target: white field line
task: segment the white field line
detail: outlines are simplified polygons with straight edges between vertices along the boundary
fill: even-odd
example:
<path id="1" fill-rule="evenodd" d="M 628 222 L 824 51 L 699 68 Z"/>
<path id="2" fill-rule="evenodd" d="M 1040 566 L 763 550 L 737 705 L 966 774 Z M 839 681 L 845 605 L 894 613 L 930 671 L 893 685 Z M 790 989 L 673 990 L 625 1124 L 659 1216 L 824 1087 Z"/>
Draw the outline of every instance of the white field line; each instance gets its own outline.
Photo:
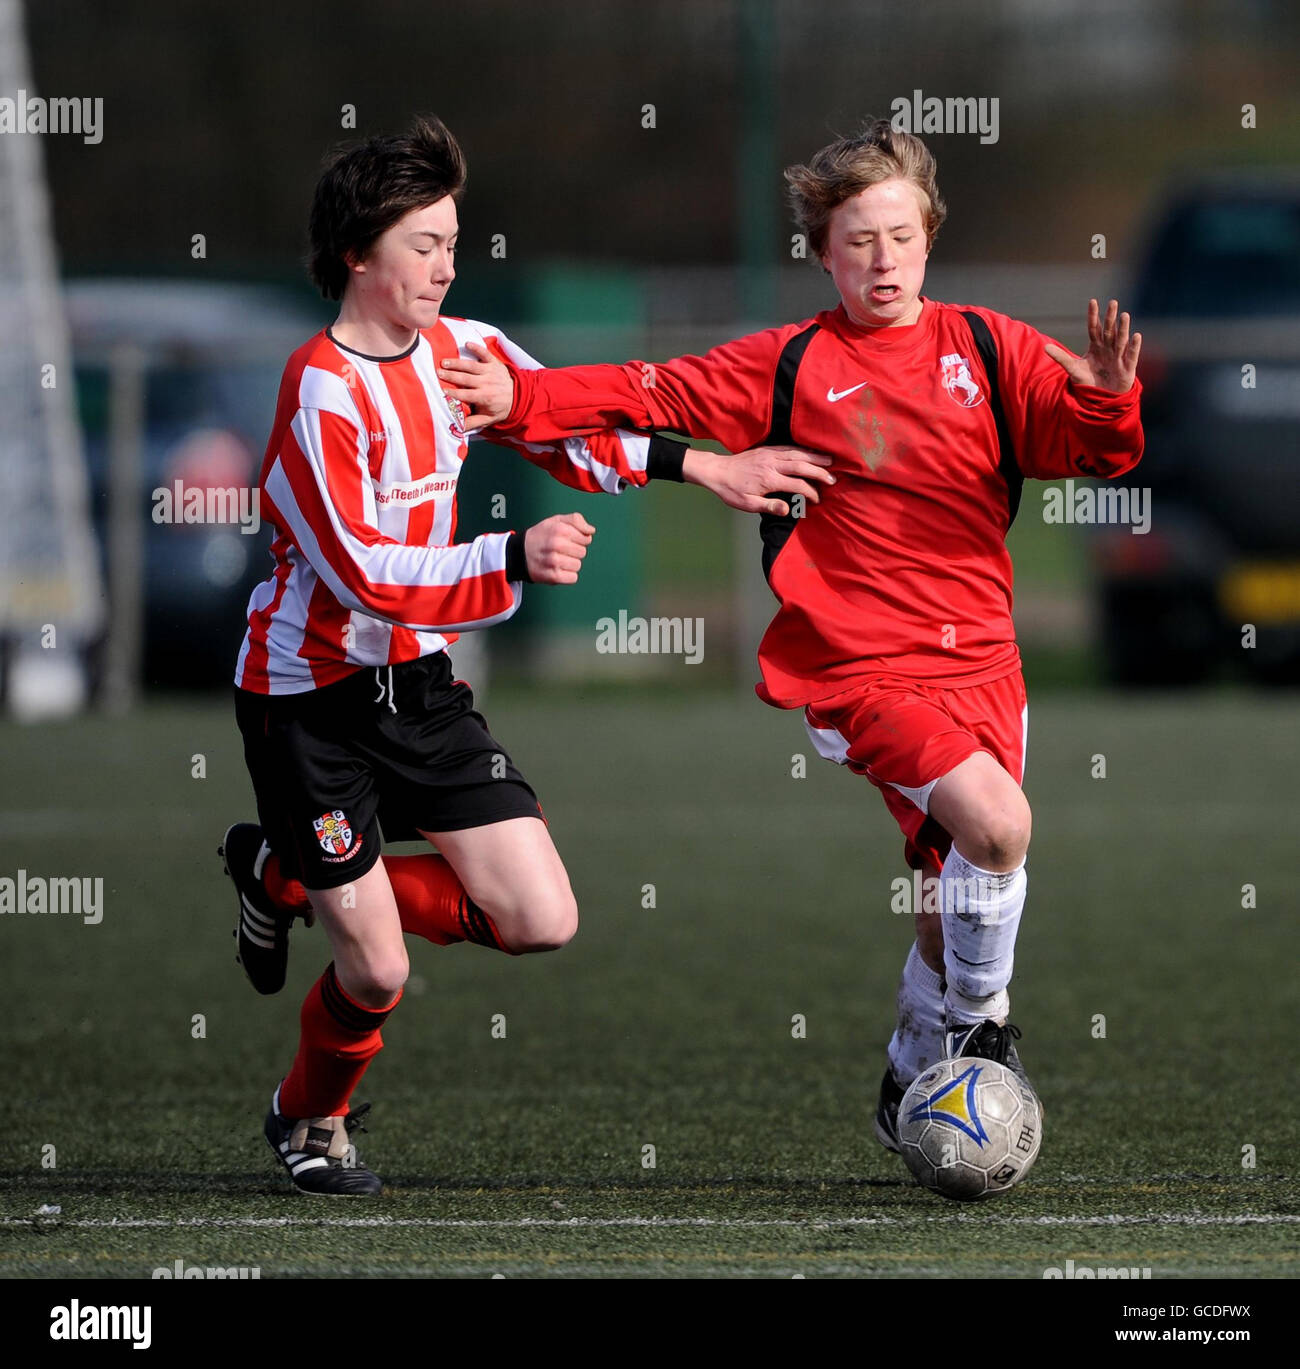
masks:
<path id="1" fill-rule="evenodd" d="M 1040 1227 L 1209 1226 L 1238 1226 L 1300 1223 L 1300 1214 L 1246 1214 L 1219 1216 L 1197 1214 L 1103 1215 L 1084 1217 L 1017 1217 L 979 1216 L 955 1213 L 912 1218 L 872 1217 L 813 1219 L 756 1219 L 659 1217 L 474 1219 L 403 1218 L 312 1218 L 308 1217 L 135 1219 L 64 1219 L 58 1216 L 0 1219 L 0 1227 L 137 1228 L 157 1229 L 314 1227 L 472 1229 L 695 1228 L 722 1228 L 745 1229 L 778 1228 L 826 1230 L 834 1228 L 962 1224 Z"/>

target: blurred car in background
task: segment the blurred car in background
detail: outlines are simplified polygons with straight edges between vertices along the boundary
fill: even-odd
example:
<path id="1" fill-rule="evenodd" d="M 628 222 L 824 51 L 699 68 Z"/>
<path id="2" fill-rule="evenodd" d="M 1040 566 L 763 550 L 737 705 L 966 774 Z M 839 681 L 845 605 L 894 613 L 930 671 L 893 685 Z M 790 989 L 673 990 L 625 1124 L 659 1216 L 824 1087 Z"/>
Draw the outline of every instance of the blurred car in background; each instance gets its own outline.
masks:
<path id="1" fill-rule="evenodd" d="M 1157 215 L 1129 306 L 1144 342 L 1140 361 L 1146 452 L 1128 484 L 1151 489 L 1152 525 L 1142 536 L 1122 524 L 1092 528 L 1088 542 L 1099 586 L 1103 648 L 1110 678 L 1124 684 L 1184 683 L 1205 679 L 1229 662 L 1238 662 L 1258 680 L 1300 681 L 1300 179 L 1272 173 L 1207 176 L 1171 192 Z M 1247 624 L 1255 628 L 1255 646 L 1242 649 Z"/>
<path id="2" fill-rule="evenodd" d="M 232 680 L 250 590 L 270 572 L 269 532 L 244 533 L 238 523 L 154 521 L 155 490 L 204 489 L 255 488 L 264 447 L 272 425 L 280 375 L 290 353 L 322 326 L 324 319 L 272 289 L 254 286 L 145 279 L 85 279 L 66 282 L 64 297 L 70 328 L 89 479 L 92 516 L 101 552 L 106 558 L 109 473 L 109 431 L 113 350 L 125 343 L 139 349 L 144 362 L 143 427 L 140 435 L 140 505 L 143 512 L 143 684 L 219 686 Z"/>

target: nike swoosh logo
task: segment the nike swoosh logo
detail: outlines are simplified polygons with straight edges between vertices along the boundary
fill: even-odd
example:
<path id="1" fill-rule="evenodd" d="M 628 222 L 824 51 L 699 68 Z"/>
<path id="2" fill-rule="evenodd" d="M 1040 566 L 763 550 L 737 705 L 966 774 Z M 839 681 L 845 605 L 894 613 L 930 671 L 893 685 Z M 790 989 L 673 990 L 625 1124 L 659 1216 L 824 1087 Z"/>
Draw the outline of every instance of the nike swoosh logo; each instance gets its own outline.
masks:
<path id="1" fill-rule="evenodd" d="M 827 390 L 827 399 L 829 402 L 833 403 L 853 393 L 867 384 L 867 382 L 862 382 L 843 391 L 837 392 L 833 387 Z"/>

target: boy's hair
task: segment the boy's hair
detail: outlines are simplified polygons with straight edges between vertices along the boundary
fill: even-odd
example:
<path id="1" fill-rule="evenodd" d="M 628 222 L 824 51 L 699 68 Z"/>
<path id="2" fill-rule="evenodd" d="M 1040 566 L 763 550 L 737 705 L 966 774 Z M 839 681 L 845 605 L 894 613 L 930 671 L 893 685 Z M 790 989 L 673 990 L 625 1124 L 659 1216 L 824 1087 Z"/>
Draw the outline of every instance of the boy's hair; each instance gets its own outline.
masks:
<path id="1" fill-rule="evenodd" d="M 866 123 L 855 137 L 839 139 L 818 151 L 807 164 L 795 165 L 785 170 L 789 202 L 800 228 L 806 233 L 813 257 L 819 261 L 825 251 L 829 219 L 834 209 L 869 186 L 894 178 L 910 181 L 918 189 L 927 244 L 931 247 L 948 210 L 936 186 L 936 160 L 921 139 L 908 132 L 896 130 L 888 120 L 879 119 Z"/>
<path id="2" fill-rule="evenodd" d="M 458 200 L 466 183 L 466 162 L 458 142 L 441 120 L 433 116 L 419 116 L 404 136 L 377 136 L 358 144 L 337 148 L 328 156 L 314 192 L 309 224 L 310 253 L 308 267 L 311 278 L 326 299 L 341 299 L 349 277 L 348 254 L 362 260 L 379 236 L 410 211 L 433 203 L 449 195 Z"/>

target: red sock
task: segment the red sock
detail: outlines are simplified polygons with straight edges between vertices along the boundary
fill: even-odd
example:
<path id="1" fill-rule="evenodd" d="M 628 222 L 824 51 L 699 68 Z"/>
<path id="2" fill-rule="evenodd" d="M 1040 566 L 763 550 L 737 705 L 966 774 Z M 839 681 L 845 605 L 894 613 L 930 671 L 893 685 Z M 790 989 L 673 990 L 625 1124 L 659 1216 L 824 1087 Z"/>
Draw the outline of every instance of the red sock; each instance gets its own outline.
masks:
<path id="1" fill-rule="evenodd" d="M 280 1089 L 280 1115 L 295 1118 L 342 1115 L 347 1112 L 349 1099 L 372 1058 L 383 1048 L 380 1028 L 401 997 L 401 990 L 387 1007 L 375 1010 L 357 1003 L 339 986 L 332 961 L 304 999 L 300 1015 L 301 1035 L 296 1058 Z"/>
<path id="2" fill-rule="evenodd" d="M 470 899 L 455 872 L 443 856 L 430 853 L 408 856 L 384 856 L 383 860 L 393 891 L 404 932 L 420 936 L 440 945 L 467 941 L 513 954 L 504 943 L 490 916 Z"/>
<path id="3" fill-rule="evenodd" d="M 432 852 L 416 855 L 383 857 L 404 932 L 417 935 L 443 946 L 465 940 L 513 954 L 505 944 L 490 916 L 467 897 L 465 889 L 445 858 Z M 262 879 L 266 891 L 278 908 L 297 911 L 310 908 L 310 899 L 301 882 L 283 877 L 278 856 L 272 853 L 264 863 Z"/>
<path id="4" fill-rule="evenodd" d="M 271 853 L 264 862 L 262 874 L 262 883 L 273 903 L 287 911 L 298 911 L 310 908 L 310 901 L 305 886 L 297 880 L 285 878 L 282 874 L 278 855 Z"/>

